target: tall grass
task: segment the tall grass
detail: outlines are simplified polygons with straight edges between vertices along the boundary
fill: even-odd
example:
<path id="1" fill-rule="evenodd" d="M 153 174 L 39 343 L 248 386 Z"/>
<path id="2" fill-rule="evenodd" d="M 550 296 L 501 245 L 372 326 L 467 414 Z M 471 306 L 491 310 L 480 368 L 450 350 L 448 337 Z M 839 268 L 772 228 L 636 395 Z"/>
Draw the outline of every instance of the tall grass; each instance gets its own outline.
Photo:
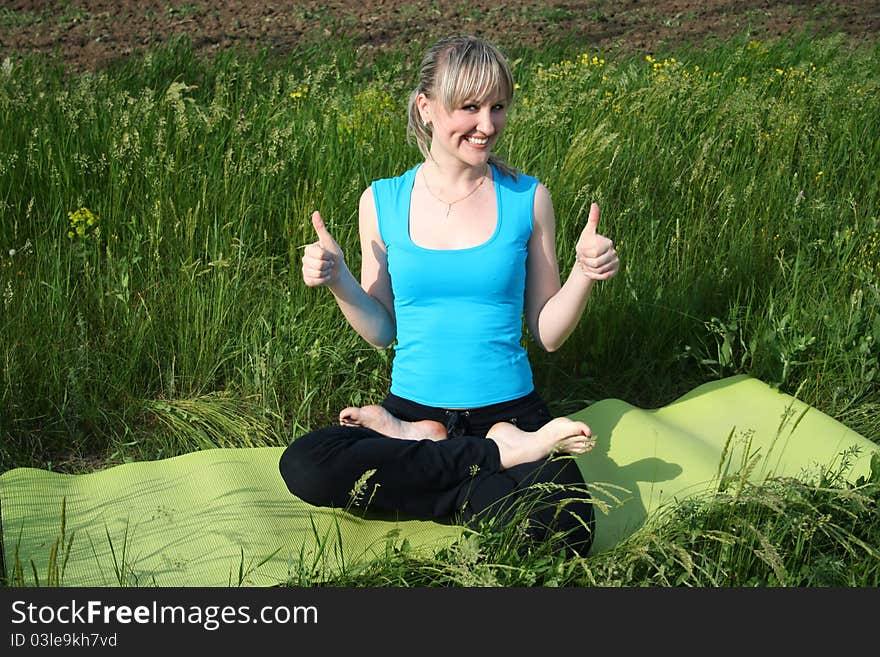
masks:
<path id="1" fill-rule="evenodd" d="M 371 179 L 395 174 L 417 161 L 417 151 L 405 142 L 404 103 L 414 79 L 413 53 L 388 54 L 369 69 L 356 66 L 346 46 L 273 61 L 227 54 L 209 62 L 196 59 L 183 41 L 107 72 L 67 75 L 36 60 L 4 64 L 0 76 L 0 238 L 3 303 L 1 396 L 2 468 L 135 442 L 148 455 L 165 402 L 222 393 L 249 400 L 240 411 L 283 444 L 293 432 L 328 421 L 340 406 L 377 399 L 387 386 L 389 354 L 366 347 L 347 329 L 329 296 L 299 283 L 299 247 L 312 239 L 308 212 L 320 209 L 357 270 L 356 199 Z M 592 199 L 602 205 L 601 229 L 615 240 L 624 265 L 620 276 L 598 289 L 579 330 L 559 354 L 532 353 L 539 385 L 561 413 L 603 396 L 618 396 L 643 405 L 659 405 L 706 379 L 742 371 L 780 386 L 877 440 L 880 228 L 879 224 L 880 119 L 872 104 L 878 85 L 876 48 L 852 52 L 835 39 L 766 44 L 740 39 L 708 50 L 653 57 L 610 57 L 574 51 L 569 58 L 542 61 L 540 52 L 512 53 L 520 87 L 502 146 L 503 156 L 546 183 L 555 200 L 563 271 Z M 75 225 L 70 214 L 84 207 L 96 218 L 91 226 Z"/>
<path id="2" fill-rule="evenodd" d="M 2 62 L 0 76 L 0 471 L 17 466 L 62 467 L 74 457 L 98 456 L 104 462 L 165 456 L 214 445 L 283 445 L 301 431 L 332 421 L 340 407 L 379 400 L 388 386 L 390 351 L 376 351 L 355 337 L 325 291 L 308 289 L 299 280 L 300 247 L 313 239 L 309 211 L 320 208 L 354 272 L 358 271 L 357 198 L 371 180 L 396 174 L 418 162 L 418 152 L 405 141 L 405 104 L 420 53 L 401 48 L 364 67 L 344 42 L 277 59 L 228 54 L 201 61 L 182 40 L 104 72 L 69 74 L 38 59 Z M 565 274 L 591 200 L 601 203 L 600 231 L 613 238 L 623 261 L 620 275 L 598 287 L 579 328 L 562 350 L 548 355 L 530 347 L 538 386 L 558 414 L 610 395 L 647 407 L 663 405 L 701 382 L 735 373 L 748 373 L 800 398 L 880 443 L 880 178 L 879 47 L 848 48 L 836 38 L 758 42 L 742 37 L 707 49 L 641 56 L 605 55 L 573 48 L 559 56 L 525 48 L 510 52 L 519 89 L 500 148 L 504 158 L 546 183 L 555 200 L 560 264 Z"/>
<path id="3" fill-rule="evenodd" d="M 521 539 L 517 540 L 518 522 L 525 514 L 503 527 L 480 526 L 431 558 L 413 554 L 405 544 L 390 547 L 383 559 L 356 565 L 332 580 L 334 586 L 385 586 L 406 587 L 429 586 L 575 586 L 626 587 L 642 586 L 731 587 L 755 586 L 796 587 L 875 587 L 880 585 L 880 525 L 876 513 L 880 492 L 880 468 L 873 476 L 854 485 L 843 484 L 833 475 L 808 484 L 794 479 L 772 479 L 756 485 L 747 482 L 663 508 L 646 527 L 612 549 L 586 557 L 572 557 L 561 550 L 557 537 L 524 549 Z M 298 586 L 313 583 L 294 574 L 288 584 Z"/>

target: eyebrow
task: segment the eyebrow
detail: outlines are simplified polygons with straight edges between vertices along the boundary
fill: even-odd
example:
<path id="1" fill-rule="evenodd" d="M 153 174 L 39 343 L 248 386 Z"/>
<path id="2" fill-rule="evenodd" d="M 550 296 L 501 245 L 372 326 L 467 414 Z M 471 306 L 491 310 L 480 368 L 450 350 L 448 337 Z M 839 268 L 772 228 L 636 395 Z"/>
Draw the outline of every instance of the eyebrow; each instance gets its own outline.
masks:
<path id="1" fill-rule="evenodd" d="M 459 104 L 463 106 L 486 104 L 486 103 L 493 104 L 505 104 L 509 101 L 505 96 L 501 95 L 499 96 L 488 96 L 481 98 L 464 98 Z"/>

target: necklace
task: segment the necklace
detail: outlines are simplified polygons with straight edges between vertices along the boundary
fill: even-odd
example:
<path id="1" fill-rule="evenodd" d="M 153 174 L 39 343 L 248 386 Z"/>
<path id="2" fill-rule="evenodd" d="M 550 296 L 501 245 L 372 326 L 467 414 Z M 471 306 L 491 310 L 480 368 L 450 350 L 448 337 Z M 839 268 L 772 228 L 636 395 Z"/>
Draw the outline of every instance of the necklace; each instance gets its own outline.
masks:
<path id="1" fill-rule="evenodd" d="M 448 218 L 451 212 L 452 206 L 470 197 L 482 186 L 483 182 L 486 178 L 486 171 L 482 174 L 479 181 L 475 187 L 469 192 L 467 194 L 456 200 L 451 202 L 446 201 L 435 194 L 428 183 L 427 178 L 422 168 L 422 176 L 427 190 L 434 198 L 447 206 L 445 217 Z"/>

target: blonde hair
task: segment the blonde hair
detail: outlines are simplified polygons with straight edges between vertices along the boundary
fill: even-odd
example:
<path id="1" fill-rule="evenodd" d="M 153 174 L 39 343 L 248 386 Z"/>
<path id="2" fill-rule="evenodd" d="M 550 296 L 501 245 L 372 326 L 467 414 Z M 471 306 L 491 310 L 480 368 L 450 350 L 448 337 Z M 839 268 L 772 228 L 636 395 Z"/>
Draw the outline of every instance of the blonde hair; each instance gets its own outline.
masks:
<path id="1" fill-rule="evenodd" d="M 407 135 L 414 140 L 420 151 L 426 158 L 430 157 L 432 134 L 431 124 L 422 122 L 416 101 L 419 94 L 439 100 L 446 110 L 450 111 L 466 100 L 479 100 L 496 93 L 504 98 L 507 105 L 512 103 L 514 91 L 513 76 L 506 58 L 495 46 L 482 38 L 471 36 L 452 36 L 441 39 L 429 48 L 422 59 L 418 87 L 411 93 L 409 101 Z M 491 153 L 488 161 L 503 172 L 516 178 L 516 170 L 502 161 L 495 153 Z"/>

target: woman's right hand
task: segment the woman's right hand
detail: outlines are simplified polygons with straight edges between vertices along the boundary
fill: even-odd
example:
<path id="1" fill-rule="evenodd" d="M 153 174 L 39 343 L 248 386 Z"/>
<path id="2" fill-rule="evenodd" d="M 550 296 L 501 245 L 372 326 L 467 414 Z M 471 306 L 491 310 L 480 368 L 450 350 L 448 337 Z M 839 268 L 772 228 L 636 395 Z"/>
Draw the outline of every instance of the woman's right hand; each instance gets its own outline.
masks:
<path id="1" fill-rule="evenodd" d="M 312 215 L 312 223 L 318 239 L 314 242 L 306 246 L 302 258 L 302 273 L 305 284 L 310 287 L 325 286 L 331 287 L 338 282 L 341 273 L 346 267 L 343 251 L 328 231 L 319 212 L 315 211 Z"/>

